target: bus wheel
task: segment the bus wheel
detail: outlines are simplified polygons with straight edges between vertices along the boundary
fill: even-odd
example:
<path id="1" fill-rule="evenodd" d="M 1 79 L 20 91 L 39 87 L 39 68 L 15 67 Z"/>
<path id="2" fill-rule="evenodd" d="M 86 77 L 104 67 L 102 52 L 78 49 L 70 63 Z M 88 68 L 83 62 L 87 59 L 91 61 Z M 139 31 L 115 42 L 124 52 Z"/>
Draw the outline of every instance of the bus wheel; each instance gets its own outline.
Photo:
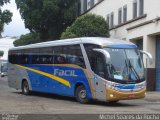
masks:
<path id="1" fill-rule="evenodd" d="M 89 102 L 89 99 L 87 98 L 87 94 L 86 90 L 84 86 L 81 85 L 77 87 L 76 90 L 76 100 L 81 103 L 84 104 Z"/>
<path id="2" fill-rule="evenodd" d="M 23 80 L 22 87 L 22 93 L 25 95 L 29 95 L 30 92 L 29 87 L 27 80 L 25 80 L 24 82 Z"/>

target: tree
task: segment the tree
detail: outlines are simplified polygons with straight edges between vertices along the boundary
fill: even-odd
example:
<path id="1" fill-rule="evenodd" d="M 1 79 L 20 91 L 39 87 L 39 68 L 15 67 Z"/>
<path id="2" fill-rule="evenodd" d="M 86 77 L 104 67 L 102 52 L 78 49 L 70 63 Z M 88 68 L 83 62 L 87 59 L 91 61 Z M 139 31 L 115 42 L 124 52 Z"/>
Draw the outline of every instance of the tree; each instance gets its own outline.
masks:
<path id="1" fill-rule="evenodd" d="M 0 49 L 0 56 L 1 58 L 4 54 L 4 51 L 1 51 Z"/>
<path id="2" fill-rule="evenodd" d="M 4 24 L 7 24 L 11 22 L 11 19 L 13 14 L 8 10 L 6 10 L 2 11 L 0 7 L 0 36 L 1 38 L 1 33 L 2 33 L 4 28 Z M 4 6 L 3 5 L 8 3 L 11 1 L 9 0 L 0 0 L 0 6 Z"/>
<path id="3" fill-rule="evenodd" d="M 39 35 L 35 33 L 29 33 L 25 35 L 21 35 L 21 36 L 18 40 L 14 41 L 13 45 L 14 43 L 14 46 L 18 46 L 31 44 L 39 42 L 41 42 Z"/>
<path id="4" fill-rule="evenodd" d="M 108 25 L 103 17 L 92 14 L 89 14 L 81 16 L 80 17 L 76 19 L 76 20 L 71 26 L 67 28 L 65 32 L 62 33 L 61 38 L 61 39 L 77 37 L 86 37 L 84 36 L 89 37 L 109 37 L 109 29 Z"/>
<path id="5" fill-rule="evenodd" d="M 31 32 L 32 33 L 37 33 L 39 34 L 42 41 L 47 41 L 51 39 L 59 39 L 61 34 L 67 27 L 68 26 L 72 24 L 72 23 L 75 19 L 76 15 L 76 11 L 75 4 L 76 0 L 16 0 L 17 7 L 20 11 L 21 16 L 24 21 L 25 25 L 25 27 L 29 29 Z"/>

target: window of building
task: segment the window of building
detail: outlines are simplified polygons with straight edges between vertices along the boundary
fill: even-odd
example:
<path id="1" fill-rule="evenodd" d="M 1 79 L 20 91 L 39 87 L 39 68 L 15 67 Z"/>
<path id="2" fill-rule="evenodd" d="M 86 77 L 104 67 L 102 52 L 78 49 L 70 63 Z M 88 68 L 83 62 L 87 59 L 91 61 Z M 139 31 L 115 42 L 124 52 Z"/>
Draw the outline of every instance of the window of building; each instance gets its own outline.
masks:
<path id="1" fill-rule="evenodd" d="M 98 0 L 98 2 L 101 2 L 103 0 Z"/>
<path id="2" fill-rule="evenodd" d="M 112 11 L 111 15 L 110 28 L 113 28 L 114 26 L 114 13 Z"/>
<path id="3" fill-rule="evenodd" d="M 123 8 L 123 22 L 126 22 L 127 20 L 127 6 L 126 4 Z"/>
<path id="4" fill-rule="evenodd" d="M 81 4 L 80 0 L 78 0 L 76 3 L 77 11 L 76 12 L 76 16 L 80 16 L 81 12 Z"/>
<path id="5" fill-rule="evenodd" d="M 136 18 L 137 16 L 137 0 L 134 0 L 133 3 L 133 18 Z"/>
<path id="6" fill-rule="evenodd" d="M 87 4 L 88 4 L 88 10 L 91 6 L 91 4 L 89 0 Z"/>
<path id="7" fill-rule="evenodd" d="M 122 22 L 122 8 L 119 8 L 118 13 L 118 24 L 121 24 Z"/>
<path id="8" fill-rule="evenodd" d="M 82 9 L 83 7 L 82 13 L 86 12 L 87 10 L 87 0 L 83 0 L 83 5 Z"/>
<path id="9" fill-rule="evenodd" d="M 109 26 L 110 22 L 110 15 L 108 13 L 106 20 L 108 21 L 106 21 Z"/>
<path id="10" fill-rule="evenodd" d="M 135 44 L 136 44 L 139 50 L 143 50 L 143 39 L 138 39 L 140 40 L 137 40 Z"/>
<path id="11" fill-rule="evenodd" d="M 94 2 L 94 0 L 90 0 L 90 7 L 92 8 L 94 5 L 95 0 Z"/>
<path id="12" fill-rule="evenodd" d="M 139 16 L 142 16 L 144 13 L 144 0 L 139 0 Z"/>

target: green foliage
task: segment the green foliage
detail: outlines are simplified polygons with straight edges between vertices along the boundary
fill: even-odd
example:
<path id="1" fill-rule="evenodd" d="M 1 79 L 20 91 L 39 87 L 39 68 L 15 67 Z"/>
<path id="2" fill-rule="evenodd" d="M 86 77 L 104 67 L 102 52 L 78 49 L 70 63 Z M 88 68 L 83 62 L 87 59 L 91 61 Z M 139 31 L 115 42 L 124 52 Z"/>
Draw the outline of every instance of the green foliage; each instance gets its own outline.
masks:
<path id="1" fill-rule="evenodd" d="M 0 0 L 0 6 L 4 6 L 2 5 L 9 3 L 11 1 L 9 0 Z"/>
<path id="2" fill-rule="evenodd" d="M 21 37 L 15 41 L 14 40 L 14 44 L 13 42 L 14 46 L 18 46 L 31 44 L 39 42 L 41 42 L 41 40 L 39 36 L 39 34 L 33 33 L 29 33 L 25 35 L 21 35 Z"/>
<path id="3" fill-rule="evenodd" d="M 92 14 L 86 14 L 88 15 L 81 16 L 78 18 L 76 20 L 71 26 L 67 28 L 65 32 L 62 33 L 61 38 L 61 39 L 77 37 L 86 37 L 84 36 L 89 37 L 109 37 L 109 29 L 108 25 L 103 17 Z"/>
<path id="4" fill-rule="evenodd" d="M 0 56 L 1 58 L 4 54 L 4 51 L 0 51 Z"/>
<path id="5" fill-rule="evenodd" d="M 3 12 L 0 8 L 0 35 L 2 33 L 4 28 L 4 24 L 9 24 L 7 23 L 11 22 L 12 15 L 14 15 L 8 10 L 4 10 Z M 10 2 L 10 0 L 0 0 L 0 6 L 4 6 L 3 5 Z"/>
<path id="6" fill-rule="evenodd" d="M 76 0 L 16 0 L 17 7 L 20 11 L 21 16 L 25 23 L 25 27 L 29 29 L 31 32 L 35 32 L 39 34 L 41 39 L 47 40 L 52 39 L 59 39 L 61 34 L 68 26 L 72 24 L 72 23 L 75 19 L 76 14 L 75 5 Z"/>

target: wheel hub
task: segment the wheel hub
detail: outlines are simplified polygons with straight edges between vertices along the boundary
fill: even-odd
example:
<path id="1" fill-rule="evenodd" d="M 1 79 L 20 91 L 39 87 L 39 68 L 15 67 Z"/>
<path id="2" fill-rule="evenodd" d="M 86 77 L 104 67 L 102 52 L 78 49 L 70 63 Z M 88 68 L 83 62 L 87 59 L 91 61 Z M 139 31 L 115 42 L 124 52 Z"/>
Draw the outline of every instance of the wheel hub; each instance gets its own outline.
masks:
<path id="1" fill-rule="evenodd" d="M 86 90 L 81 90 L 79 95 L 81 99 L 82 97 L 82 99 L 86 98 Z"/>

